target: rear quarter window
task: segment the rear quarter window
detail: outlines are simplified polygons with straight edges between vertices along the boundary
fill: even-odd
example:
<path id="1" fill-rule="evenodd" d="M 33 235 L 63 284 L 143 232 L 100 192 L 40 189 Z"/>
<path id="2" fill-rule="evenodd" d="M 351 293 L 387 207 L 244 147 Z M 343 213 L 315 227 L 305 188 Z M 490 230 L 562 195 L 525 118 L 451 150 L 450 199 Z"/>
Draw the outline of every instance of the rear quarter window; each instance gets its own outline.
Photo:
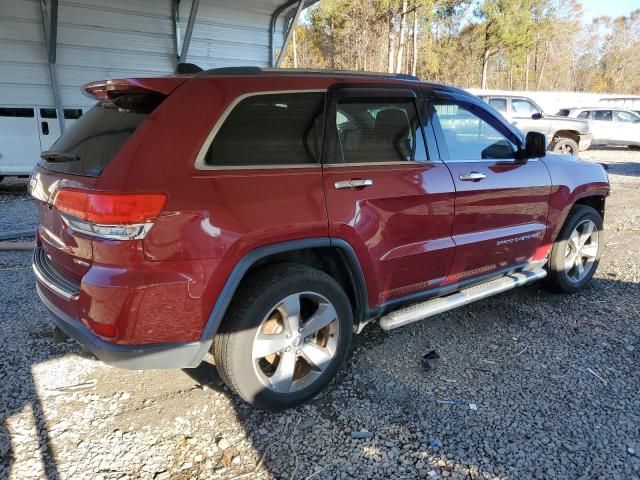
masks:
<path id="1" fill-rule="evenodd" d="M 82 116 L 66 130 L 64 134 L 53 144 L 49 151 L 69 155 L 77 158 L 76 160 L 54 161 L 41 160 L 39 165 L 47 169 L 62 173 L 86 176 L 99 176 L 103 170 L 112 160 L 142 122 L 146 119 L 148 114 L 144 113 L 123 112 L 116 109 L 106 108 L 99 104 L 95 106 Z"/>
<path id="2" fill-rule="evenodd" d="M 282 93 L 253 95 L 240 101 L 230 112 L 216 133 L 204 159 L 204 165 L 213 167 L 294 165 L 318 163 L 320 155 L 324 112 L 324 92 L 303 92 L 299 93 Z"/>

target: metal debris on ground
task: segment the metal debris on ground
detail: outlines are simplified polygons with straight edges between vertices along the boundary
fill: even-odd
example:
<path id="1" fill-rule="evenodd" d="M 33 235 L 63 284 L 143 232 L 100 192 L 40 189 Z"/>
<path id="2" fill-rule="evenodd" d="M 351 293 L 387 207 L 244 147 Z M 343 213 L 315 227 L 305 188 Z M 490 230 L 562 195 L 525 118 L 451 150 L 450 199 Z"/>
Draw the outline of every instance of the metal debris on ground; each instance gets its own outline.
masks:
<path id="1" fill-rule="evenodd" d="M 608 385 L 608 382 L 601 376 L 593 370 L 591 368 L 587 368 L 586 370 L 597 378 L 602 381 L 604 385 Z"/>
<path id="2" fill-rule="evenodd" d="M 439 354 L 434 350 L 429 350 L 422 356 L 420 361 L 421 367 L 423 371 L 428 371 L 432 369 L 432 361 L 440 358 Z"/>

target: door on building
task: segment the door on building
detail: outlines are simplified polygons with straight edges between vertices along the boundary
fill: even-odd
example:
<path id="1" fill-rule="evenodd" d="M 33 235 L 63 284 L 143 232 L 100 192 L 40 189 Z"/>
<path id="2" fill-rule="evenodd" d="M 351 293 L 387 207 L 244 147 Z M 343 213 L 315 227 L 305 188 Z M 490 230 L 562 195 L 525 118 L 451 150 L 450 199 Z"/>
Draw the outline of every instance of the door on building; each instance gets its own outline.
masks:
<path id="1" fill-rule="evenodd" d="M 35 107 L 0 107 L 0 176 L 29 174 L 35 162 L 39 159 L 40 151 L 40 140 L 38 132 L 38 122 Z"/>
<path id="2" fill-rule="evenodd" d="M 60 136 L 60 126 L 57 117 L 57 113 L 55 108 L 38 108 L 38 114 L 39 134 L 41 151 L 48 150 L 51 146 Z M 83 112 L 82 108 L 64 108 L 65 128 L 67 128 L 77 120 L 81 116 Z"/>
<path id="3" fill-rule="evenodd" d="M 18 176 L 29 175 L 34 165 L 38 162 L 41 152 L 50 148 L 60 135 L 60 129 L 55 108 L 41 107 L 0 107 L 0 176 Z M 76 121 L 83 113 L 83 108 L 64 108 L 65 126 L 68 127 Z"/>

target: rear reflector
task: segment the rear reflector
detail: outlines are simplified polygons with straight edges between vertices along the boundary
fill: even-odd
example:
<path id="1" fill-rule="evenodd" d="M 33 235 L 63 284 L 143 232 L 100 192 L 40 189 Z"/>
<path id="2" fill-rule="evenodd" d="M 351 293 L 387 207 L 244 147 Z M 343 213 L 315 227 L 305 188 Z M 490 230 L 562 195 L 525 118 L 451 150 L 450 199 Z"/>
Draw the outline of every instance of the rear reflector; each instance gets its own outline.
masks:
<path id="1" fill-rule="evenodd" d="M 55 192 L 53 202 L 54 206 L 62 213 L 67 224 L 74 230 L 94 237 L 125 240 L 143 238 L 162 210 L 166 201 L 166 195 L 162 193 L 117 193 L 95 192 L 69 188 L 63 188 Z"/>

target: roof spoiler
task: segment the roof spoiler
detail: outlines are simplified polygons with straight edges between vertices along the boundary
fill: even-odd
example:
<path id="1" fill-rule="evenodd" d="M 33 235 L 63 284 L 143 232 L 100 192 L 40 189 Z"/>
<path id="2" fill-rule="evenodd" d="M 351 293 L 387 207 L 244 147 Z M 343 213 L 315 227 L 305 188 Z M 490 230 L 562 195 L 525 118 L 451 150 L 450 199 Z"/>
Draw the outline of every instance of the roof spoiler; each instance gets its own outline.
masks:
<path id="1" fill-rule="evenodd" d="M 82 87 L 83 93 L 91 98 L 102 102 L 103 106 L 126 111 L 133 111 L 153 109 L 167 96 L 177 88 L 186 79 L 175 77 L 161 77 L 157 78 L 123 79 L 105 80 L 88 83 Z"/>
<path id="2" fill-rule="evenodd" d="M 176 67 L 175 72 L 177 74 L 194 74 L 202 72 L 203 70 L 202 68 L 192 63 L 178 63 Z"/>

